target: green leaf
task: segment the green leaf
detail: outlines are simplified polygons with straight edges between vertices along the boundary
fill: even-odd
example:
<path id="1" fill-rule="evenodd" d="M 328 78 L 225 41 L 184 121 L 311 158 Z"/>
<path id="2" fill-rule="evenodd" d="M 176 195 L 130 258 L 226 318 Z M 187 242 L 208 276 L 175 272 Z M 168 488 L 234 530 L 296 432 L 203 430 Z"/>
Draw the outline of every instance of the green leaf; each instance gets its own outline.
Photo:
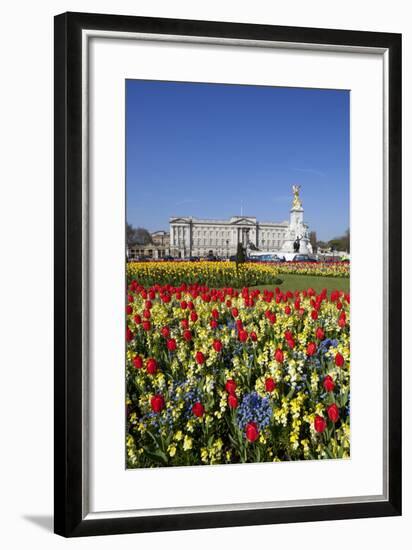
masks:
<path id="1" fill-rule="evenodd" d="M 291 399 L 291 398 L 295 392 L 295 388 L 293 386 L 289 392 L 288 391 L 287 398 L 288 400 Z"/>
<path id="2" fill-rule="evenodd" d="M 159 449 L 154 452 L 144 447 L 143 449 L 146 456 L 153 461 L 157 463 L 159 463 L 167 465 L 168 463 L 168 459 L 165 453 Z"/>

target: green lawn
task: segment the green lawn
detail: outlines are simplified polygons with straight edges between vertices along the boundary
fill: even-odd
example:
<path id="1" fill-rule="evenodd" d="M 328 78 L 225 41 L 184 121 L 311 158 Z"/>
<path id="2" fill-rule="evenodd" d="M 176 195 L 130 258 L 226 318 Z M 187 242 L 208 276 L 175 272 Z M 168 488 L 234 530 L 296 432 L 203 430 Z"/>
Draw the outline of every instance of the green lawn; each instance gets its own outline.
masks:
<path id="1" fill-rule="evenodd" d="M 283 291 L 292 290 L 290 291 L 301 290 L 305 290 L 310 287 L 319 292 L 325 287 L 328 291 L 337 290 L 342 290 L 348 293 L 350 286 L 350 278 L 344 278 L 315 276 L 311 276 L 288 274 L 279 274 L 279 278 L 283 281 L 281 285 L 276 285 Z M 254 288 L 259 288 L 260 290 L 267 289 L 273 289 L 275 285 L 260 285 Z"/>

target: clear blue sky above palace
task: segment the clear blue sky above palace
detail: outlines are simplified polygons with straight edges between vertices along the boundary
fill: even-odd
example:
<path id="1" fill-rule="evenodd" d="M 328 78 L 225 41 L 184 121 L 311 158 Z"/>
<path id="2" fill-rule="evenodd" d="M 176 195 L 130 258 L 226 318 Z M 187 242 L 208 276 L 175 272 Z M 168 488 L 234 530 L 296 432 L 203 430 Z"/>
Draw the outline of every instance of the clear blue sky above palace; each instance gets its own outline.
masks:
<path id="1" fill-rule="evenodd" d="M 291 184 L 300 184 L 305 220 L 317 233 L 318 239 L 326 240 L 342 234 L 349 226 L 349 92 L 344 90 L 329 90 L 127 80 L 126 85 L 126 177 L 127 221 L 133 225 L 153 230 L 168 229 L 169 216 L 189 215 L 202 218 L 225 219 L 242 214 L 256 217 L 260 221 L 283 221 L 288 219 L 292 198 Z"/>

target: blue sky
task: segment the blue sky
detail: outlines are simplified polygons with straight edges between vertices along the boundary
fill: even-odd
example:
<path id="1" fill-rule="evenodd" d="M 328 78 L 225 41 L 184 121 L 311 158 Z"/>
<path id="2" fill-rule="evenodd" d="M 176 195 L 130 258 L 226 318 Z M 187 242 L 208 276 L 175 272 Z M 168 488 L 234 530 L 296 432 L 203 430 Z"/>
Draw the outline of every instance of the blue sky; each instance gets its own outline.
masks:
<path id="1" fill-rule="evenodd" d="M 305 221 L 322 241 L 342 234 L 349 226 L 349 91 L 330 90 L 127 80 L 126 85 L 126 169 L 127 221 L 133 225 L 153 230 L 168 229 L 169 216 L 187 215 L 205 218 L 224 219 L 240 214 L 243 205 L 243 214 L 257 217 L 261 221 L 283 221 L 288 219 L 292 198 L 291 185 L 300 183 Z"/>

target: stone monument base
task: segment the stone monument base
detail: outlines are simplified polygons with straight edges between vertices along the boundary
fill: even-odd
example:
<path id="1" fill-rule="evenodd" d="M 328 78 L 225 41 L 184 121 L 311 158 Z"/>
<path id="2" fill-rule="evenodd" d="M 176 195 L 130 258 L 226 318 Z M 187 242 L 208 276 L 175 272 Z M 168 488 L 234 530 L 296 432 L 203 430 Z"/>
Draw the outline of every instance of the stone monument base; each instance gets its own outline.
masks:
<path id="1" fill-rule="evenodd" d="M 280 252 L 300 254 L 312 254 L 313 252 L 312 247 L 310 242 L 308 238 L 303 238 L 300 240 L 300 244 L 299 251 L 295 253 L 294 246 L 295 239 L 290 239 L 285 241 L 280 251 Z"/>

